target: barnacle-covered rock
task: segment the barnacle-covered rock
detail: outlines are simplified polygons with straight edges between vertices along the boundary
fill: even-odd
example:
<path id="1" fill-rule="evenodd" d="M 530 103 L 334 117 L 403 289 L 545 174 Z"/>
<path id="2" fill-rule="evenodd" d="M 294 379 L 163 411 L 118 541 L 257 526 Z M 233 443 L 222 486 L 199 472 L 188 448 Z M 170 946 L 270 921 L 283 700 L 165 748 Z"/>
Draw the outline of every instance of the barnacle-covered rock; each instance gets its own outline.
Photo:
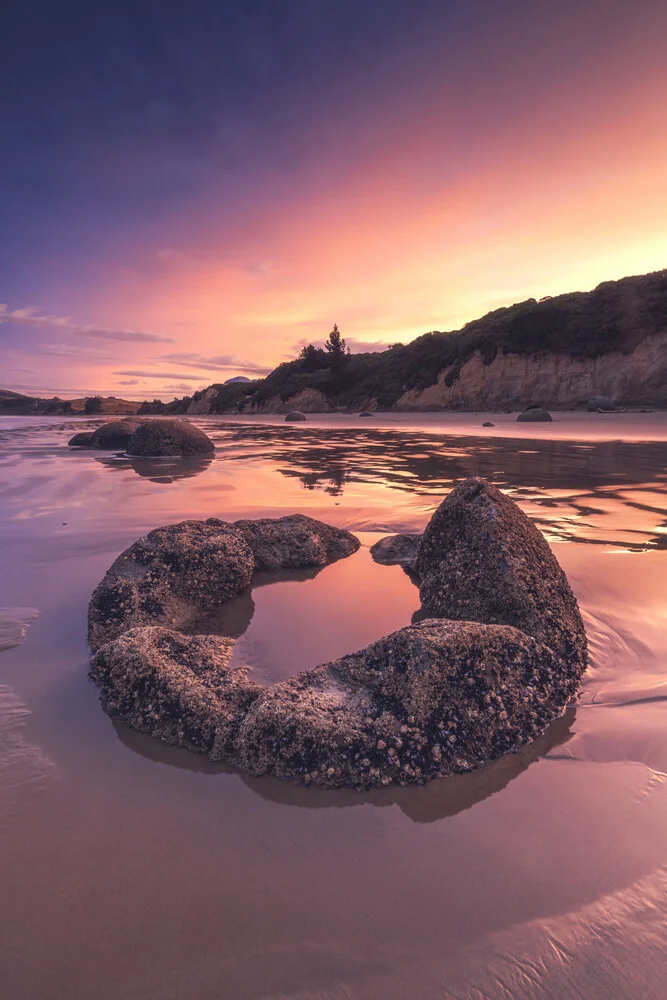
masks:
<path id="1" fill-rule="evenodd" d="M 413 572 L 418 549 L 421 539 L 421 534 L 415 533 L 405 533 L 385 536 L 371 546 L 370 553 L 375 562 L 386 565 L 400 565 L 409 573 Z"/>
<path id="2" fill-rule="evenodd" d="M 351 554 L 359 548 L 359 540 L 348 531 L 331 526 L 301 514 L 295 514 L 275 519 L 241 520 L 234 523 L 234 527 L 244 535 L 253 553 L 256 569 L 275 570 L 313 566 L 322 566 Z M 206 522 L 212 524 L 219 523 L 212 519 Z"/>
<path id="3" fill-rule="evenodd" d="M 100 688 L 102 704 L 108 713 L 137 729 L 162 740 L 219 759 L 227 758 L 233 750 L 241 721 L 262 689 L 247 678 L 248 668 L 231 669 L 228 665 L 234 640 L 208 636 L 187 636 L 162 627 L 133 628 L 100 649 L 91 661 L 91 676 Z"/>
<path id="4" fill-rule="evenodd" d="M 302 672 L 267 689 L 249 681 L 246 670 L 229 669 L 232 639 L 181 633 L 201 629 L 207 611 L 241 593 L 255 568 L 269 570 L 322 565 L 355 552 L 360 543 L 352 534 L 300 515 L 260 520 L 188 522 L 157 529 L 134 544 L 117 559 L 93 595 L 89 611 L 89 638 L 95 655 L 90 673 L 100 686 L 105 709 L 133 727 L 260 775 L 270 774 L 327 788 L 341 786 L 367 788 L 392 783 L 421 783 L 437 775 L 466 771 L 538 737 L 575 695 L 586 664 L 586 639 L 576 600 L 547 542 L 514 502 L 483 480 L 468 480 L 457 486 L 436 511 L 422 536 L 393 536 L 374 546 L 374 558 L 407 566 L 418 577 L 425 620 L 392 633 L 358 652 Z"/>
<path id="5" fill-rule="evenodd" d="M 254 703 L 240 729 L 236 761 L 253 774 L 272 774 L 326 787 L 342 786 L 371 787 L 394 781 L 420 783 L 436 775 L 462 771 L 513 750 L 538 735 L 565 708 L 578 683 L 550 648 L 510 626 L 434 619 L 399 630 L 356 653 L 298 675 L 266 691 Z"/>
<path id="6" fill-rule="evenodd" d="M 252 551 L 242 533 L 226 522 L 218 521 L 213 524 L 196 521 L 185 521 L 178 524 L 157 528 L 133 544 L 118 557 L 92 595 L 88 617 L 90 646 L 94 650 L 133 627 L 159 624 L 180 629 L 203 612 L 228 601 L 248 586 L 254 567 Z"/>
<path id="7" fill-rule="evenodd" d="M 432 517 L 423 534 L 415 565 L 420 582 L 420 596 L 424 613 L 432 617 L 512 625 L 547 645 L 566 662 L 574 677 L 579 678 L 586 667 L 587 651 L 585 631 L 577 603 L 565 575 L 543 535 L 513 501 L 492 485 L 482 479 L 468 479 L 458 485 L 446 498 Z"/>

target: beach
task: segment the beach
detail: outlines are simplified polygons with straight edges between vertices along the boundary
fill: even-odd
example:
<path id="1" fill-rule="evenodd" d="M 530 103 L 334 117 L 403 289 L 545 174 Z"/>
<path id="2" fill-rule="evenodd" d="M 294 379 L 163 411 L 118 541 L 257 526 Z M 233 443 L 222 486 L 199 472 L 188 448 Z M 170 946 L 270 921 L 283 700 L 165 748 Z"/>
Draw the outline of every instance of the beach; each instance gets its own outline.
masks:
<path id="1" fill-rule="evenodd" d="M 0 727 L 0 883 L 2 887 L 0 982 L 11 1000 L 149 1000 L 405 1000 L 447 1000 L 663 998 L 667 921 L 667 715 L 667 624 L 663 597 L 667 584 L 667 413 L 555 413 L 552 424 L 517 424 L 515 414 L 389 413 L 363 419 L 351 414 L 311 415 L 301 426 L 286 425 L 282 417 L 201 417 L 194 420 L 216 443 L 214 459 L 150 459 L 66 448 L 69 437 L 101 420 L 11 417 L 0 420 Z M 483 476 L 514 498 L 545 535 L 569 579 L 584 615 L 592 660 L 577 703 L 536 742 L 473 772 L 414 787 L 390 787 L 370 793 L 308 789 L 270 778 L 252 778 L 134 732 L 105 716 L 88 673 L 86 614 L 91 593 L 117 555 L 149 529 L 185 519 L 271 517 L 300 512 L 354 532 L 363 543 L 358 553 L 322 569 L 263 576 L 214 627 L 239 639 L 234 655 L 264 684 L 358 649 L 407 623 L 419 608 L 418 590 L 400 567 L 373 563 L 368 547 L 387 533 L 420 531 L 454 483 L 470 475 Z"/>

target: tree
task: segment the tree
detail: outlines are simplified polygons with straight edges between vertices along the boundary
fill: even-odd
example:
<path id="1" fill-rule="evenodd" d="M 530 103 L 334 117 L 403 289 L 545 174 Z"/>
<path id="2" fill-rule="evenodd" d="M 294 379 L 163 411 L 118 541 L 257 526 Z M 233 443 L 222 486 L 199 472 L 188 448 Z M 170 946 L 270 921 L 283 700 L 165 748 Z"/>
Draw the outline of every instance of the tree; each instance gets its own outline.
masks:
<path id="1" fill-rule="evenodd" d="M 298 358 L 302 363 L 303 371 L 310 373 L 328 366 L 327 355 L 325 351 L 310 344 L 303 348 Z"/>
<path id="2" fill-rule="evenodd" d="M 101 396 L 96 396 L 87 398 L 84 407 L 84 414 L 91 415 L 102 412 L 102 407 L 103 401 Z"/>
<path id="3" fill-rule="evenodd" d="M 325 350 L 335 359 L 339 359 L 351 353 L 340 333 L 336 323 L 325 342 Z"/>

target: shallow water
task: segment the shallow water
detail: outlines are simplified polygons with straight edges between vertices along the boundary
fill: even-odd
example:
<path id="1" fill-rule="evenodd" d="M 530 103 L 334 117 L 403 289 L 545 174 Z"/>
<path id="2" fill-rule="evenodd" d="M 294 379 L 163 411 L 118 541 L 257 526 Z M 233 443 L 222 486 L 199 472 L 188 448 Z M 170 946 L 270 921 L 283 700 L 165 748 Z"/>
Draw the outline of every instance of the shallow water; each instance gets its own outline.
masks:
<path id="1" fill-rule="evenodd" d="M 271 419 L 203 418 L 197 421 L 217 442 L 212 462 L 141 461 L 64 447 L 73 432 L 96 422 L 11 418 L 0 420 L 0 800 L 0 987 L 11 1000 L 221 1000 L 432 1000 L 663 999 L 667 970 L 667 601 L 667 418 L 665 414 L 556 415 L 553 425 L 517 425 L 511 416 L 491 416 L 497 427 L 481 429 L 485 415 L 410 415 L 387 418 L 318 417 L 296 427 Z M 420 530 L 454 481 L 469 474 L 486 476 L 514 497 L 547 535 L 576 592 L 586 619 L 592 660 L 578 703 L 535 744 L 469 775 L 369 794 L 302 789 L 271 779 L 251 779 L 133 732 L 104 716 L 87 675 L 86 608 L 91 591 L 118 552 L 153 526 L 187 518 L 268 516 L 300 511 L 355 531 L 363 542 L 359 553 L 320 571 L 263 577 L 209 627 L 240 637 L 235 655 L 251 664 L 258 680 L 269 681 L 358 648 L 409 621 L 419 602 L 416 590 L 401 569 L 374 565 L 367 547 L 389 530 Z"/>

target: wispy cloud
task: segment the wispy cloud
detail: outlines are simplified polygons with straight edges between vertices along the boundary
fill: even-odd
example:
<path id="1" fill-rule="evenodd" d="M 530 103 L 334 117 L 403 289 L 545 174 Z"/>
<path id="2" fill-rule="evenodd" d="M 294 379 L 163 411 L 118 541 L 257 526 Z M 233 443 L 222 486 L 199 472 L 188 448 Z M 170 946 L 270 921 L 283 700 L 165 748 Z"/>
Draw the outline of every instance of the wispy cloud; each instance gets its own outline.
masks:
<path id="1" fill-rule="evenodd" d="M 138 379 L 127 379 L 125 380 L 119 380 L 114 382 L 114 385 L 131 386 L 140 384 Z"/>
<path id="2" fill-rule="evenodd" d="M 197 369 L 249 371 L 259 374 L 268 374 L 274 368 L 241 359 L 237 355 L 229 354 L 208 356 L 197 353 L 170 353 L 162 356 L 163 360 L 173 361 L 185 366 Z M 197 376 L 184 376 L 188 378 Z"/>
<path id="3" fill-rule="evenodd" d="M 112 341 L 150 343 L 176 343 L 175 339 L 164 335 L 135 330 L 106 328 L 96 326 L 91 324 L 85 325 L 75 323 L 68 317 L 38 314 L 32 306 L 10 310 L 6 304 L 0 303 L 0 323 L 10 323 L 14 325 L 62 332 L 77 336 Z"/>
<path id="4" fill-rule="evenodd" d="M 168 372 L 137 370 L 122 370 L 113 372 L 114 375 L 123 376 L 129 376 L 143 378 L 151 378 L 179 380 L 192 379 L 205 381 L 207 376 Z"/>
<path id="5" fill-rule="evenodd" d="M 176 391 L 187 393 L 192 392 L 193 387 L 187 383 L 181 382 L 179 383 L 169 384 L 164 386 L 165 390 Z"/>

